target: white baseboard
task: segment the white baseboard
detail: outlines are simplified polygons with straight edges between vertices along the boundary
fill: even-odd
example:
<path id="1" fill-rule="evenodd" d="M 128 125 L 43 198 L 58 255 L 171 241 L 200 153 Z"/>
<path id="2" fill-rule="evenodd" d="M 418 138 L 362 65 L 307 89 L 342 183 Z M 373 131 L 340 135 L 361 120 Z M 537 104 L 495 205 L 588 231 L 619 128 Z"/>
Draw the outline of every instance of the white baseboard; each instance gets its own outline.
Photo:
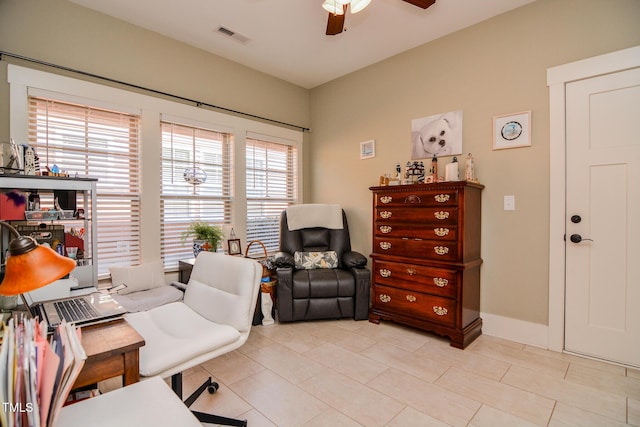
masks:
<path id="1" fill-rule="evenodd" d="M 487 313 L 480 313 L 483 320 L 482 332 L 484 334 L 546 349 L 548 348 L 548 326 L 546 325 L 519 320 Z"/>

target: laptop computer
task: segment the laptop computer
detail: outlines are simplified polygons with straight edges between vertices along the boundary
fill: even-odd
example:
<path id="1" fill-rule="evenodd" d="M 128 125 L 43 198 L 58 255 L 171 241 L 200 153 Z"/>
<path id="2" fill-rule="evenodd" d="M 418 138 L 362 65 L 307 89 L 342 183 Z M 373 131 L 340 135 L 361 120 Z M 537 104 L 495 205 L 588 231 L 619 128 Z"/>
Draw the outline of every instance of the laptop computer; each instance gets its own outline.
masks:
<path id="1" fill-rule="evenodd" d="M 106 322 L 123 317 L 127 310 L 113 299 L 111 294 L 96 292 L 86 295 L 45 301 L 33 304 L 29 294 L 24 294 L 25 298 L 24 300 L 30 313 L 34 316 L 38 316 L 47 322 L 50 328 L 55 328 L 64 320 L 69 323 L 82 326 Z"/>

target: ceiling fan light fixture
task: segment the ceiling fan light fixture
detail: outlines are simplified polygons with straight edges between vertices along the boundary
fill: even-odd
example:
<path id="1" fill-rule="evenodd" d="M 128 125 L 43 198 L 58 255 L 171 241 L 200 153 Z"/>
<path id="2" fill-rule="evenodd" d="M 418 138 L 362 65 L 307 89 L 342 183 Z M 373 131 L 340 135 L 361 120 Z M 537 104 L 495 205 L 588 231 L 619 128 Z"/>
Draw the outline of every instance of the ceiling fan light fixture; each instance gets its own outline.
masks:
<path id="1" fill-rule="evenodd" d="M 371 0 L 351 0 L 350 5 L 350 9 L 351 13 L 355 13 L 354 14 L 359 12 L 365 8 L 370 4 Z"/>
<path id="2" fill-rule="evenodd" d="M 342 15 L 344 14 L 344 10 L 343 5 L 349 2 L 348 1 L 348 0 L 345 2 L 345 0 L 325 0 L 323 4 L 322 5 L 323 9 L 332 14 L 337 15 Z"/>

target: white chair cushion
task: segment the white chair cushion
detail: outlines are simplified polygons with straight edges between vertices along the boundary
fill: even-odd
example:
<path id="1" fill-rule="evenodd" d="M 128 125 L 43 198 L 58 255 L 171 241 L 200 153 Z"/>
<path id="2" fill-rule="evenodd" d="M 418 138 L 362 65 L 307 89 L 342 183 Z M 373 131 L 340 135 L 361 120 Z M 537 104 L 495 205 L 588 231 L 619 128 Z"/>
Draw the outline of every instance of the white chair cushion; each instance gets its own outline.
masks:
<path id="1" fill-rule="evenodd" d="M 184 293 L 173 286 L 168 285 L 146 290 L 125 294 L 112 294 L 113 298 L 129 312 L 145 311 L 166 304 L 173 302 L 181 301 L 184 297 Z"/>
<path id="2" fill-rule="evenodd" d="M 210 252 L 202 252 L 198 256 L 193 268 L 185 293 L 184 303 L 191 307 L 201 315 L 215 322 L 230 325 L 242 332 L 250 331 L 253 315 L 253 308 L 257 300 L 262 272 L 262 266 L 255 260 Z"/>
<path id="3" fill-rule="evenodd" d="M 152 309 L 148 311 L 128 314 L 125 319 L 145 338 L 145 345 L 140 348 L 140 372 L 142 376 L 150 376 L 157 375 L 174 367 L 196 358 L 201 355 L 230 344 L 242 338 L 240 332 L 231 326 L 214 323 L 201 316 L 185 304 L 181 302 L 176 302 Z"/>
<path id="4" fill-rule="evenodd" d="M 138 266 L 128 267 L 109 267 L 113 286 L 118 286 L 122 284 L 126 285 L 126 287 L 118 291 L 118 294 L 126 294 L 154 288 L 166 285 L 163 265 L 162 260 L 152 262 L 143 264 Z"/>
<path id="5" fill-rule="evenodd" d="M 213 322 L 227 324 L 242 332 L 249 330 L 252 317 L 248 315 L 252 303 L 251 299 L 251 295 L 238 295 L 206 285 L 196 280 L 190 280 L 185 293 L 184 302 L 190 307 L 202 316 Z"/>

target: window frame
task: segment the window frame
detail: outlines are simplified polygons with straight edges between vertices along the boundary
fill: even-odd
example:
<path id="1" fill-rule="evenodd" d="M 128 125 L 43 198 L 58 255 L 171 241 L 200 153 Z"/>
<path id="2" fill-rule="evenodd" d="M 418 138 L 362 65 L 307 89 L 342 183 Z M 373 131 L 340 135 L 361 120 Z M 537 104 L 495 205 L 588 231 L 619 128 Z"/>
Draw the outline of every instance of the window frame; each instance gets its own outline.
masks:
<path id="1" fill-rule="evenodd" d="M 163 116 L 160 123 L 162 137 L 160 210 L 161 214 L 161 251 L 165 268 L 171 270 L 177 269 L 179 260 L 189 258 L 193 252 L 191 245 L 168 241 L 165 237 L 182 240 L 181 236 L 192 221 L 205 221 L 222 227 L 231 223 L 231 214 L 233 206 L 233 136 L 229 133 L 207 128 L 206 124 L 187 124 L 182 120 Z M 186 183 L 180 171 L 190 167 L 202 167 L 205 172 L 209 170 L 207 179 L 204 183 L 197 185 Z M 177 207 L 180 203 L 180 210 L 189 210 L 183 221 L 173 215 L 168 207 L 172 204 Z M 181 146 L 188 158 L 181 159 L 174 156 L 174 145 Z M 201 211 L 190 210 L 190 205 L 199 206 Z M 166 156 L 167 148 L 166 143 L 170 144 L 171 155 Z M 165 176 L 165 171 L 171 169 L 170 176 Z M 170 141 L 164 139 L 170 131 Z M 210 161 L 204 156 L 208 150 Z M 178 170 L 173 172 L 177 165 Z"/>
<path id="2" fill-rule="evenodd" d="M 108 267 L 139 263 L 141 256 L 139 239 L 140 226 L 141 187 L 138 173 L 140 161 L 140 115 L 134 114 L 39 96 L 31 95 L 28 97 L 29 109 L 29 142 L 36 148 L 43 166 L 56 164 L 64 170 L 73 170 L 73 166 L 81 157 L 90 160 L 79 166 L 83 168 L 78 173 L 83 176 L 90 172 L 90 178 L 98 178 L 94 200 L 96 204 L 97 216 L 95 223 L 106 224 L 97 229 L 97 252 L 93 259 L 103 259 L 102 264 L 96 263 L 98 277 L 105 277 L 108 273 Z M 129 167 L 104 168 L 105 162 Z M 96 156 L 107 157 L 110 161 L 91 161 Z M 104 145 L 116 147 L 116 149 L 105 149 Z"/>
<path id="3" fill-rule="evenodd" d="M 246 140 L 245 172 L 247 176 L 246 187 L 247 240 L 261 240 L 269 253 L 277 252 L 279 248 L 279 224 L 280 212 L 287 207 L 300 203 L 297 178 L 298 149 L 293 142 L 262 135 L 248 134 Z M 259 230 L 252 234 L 250 217 L 254 209 L 250 206 L 252 201 L 261 203 L 263 211 L 274 223 L 273 229 L 274 235 L 271 239 L 263 237 L 264 232 Z M 256 157 L 253 158 L 254 164 L 249 164 L 250 150 L 256 151 L 252 142 L 265 145 L 257 148 L 265 151 L 264 161 L 269 163 L 269 153 L 274 157 L 272 162 L 261 167 L 255 165 Z M 262 195 L 254 197 L 250 195 L 250 178 L 256 179 L 260 174 L 264 180 L 267 187 Z M 284 161 L 278 161 L 278 151 L 283 151 Z M 284 178 L 285 183 L 283 188 L 277 177 Z M 270 229 L 269 225 L 260 227 Z M 271 185 L 273 189 L 267 188 Z M 273 214 L 269 216 L 270 210 Z"/>
<path id="4" fill-rule="evenodd" d="M 234 134 L 233 163 L 237 166 L 233 176 L 233 186 L 234 190 L 231 223 L 237 237 L 246 243 L 246 204 L 244 164 L 246 135 L 251 134 L 267 135 L 271 137 L 290 141 L 298 148 L 298 200 L 303 200 L 303 134 L 301 130 L 272 124 L 207 108 L 105 85 L 81 79 L 85 77 L 70 77 L 7 63 L 7 80 L 9 84 L 10 135 L 18 144 L 28 141 L 28 96 L 34 94 L 69 102 L 86 103 L 96 107 L 141 114 L 141 132 L 142 150 L 141 165 L 143 190 L 141 212 L 142 225 L 141 230 L 141 263 L 156 261 L 161 258 L 160 241 L 160 169 L 161 143 L 160 120 L 167 115 L 212 126 L 216 129 Z M 228 227 L 224 230 L 226 240 L 232 228 Z"/>

